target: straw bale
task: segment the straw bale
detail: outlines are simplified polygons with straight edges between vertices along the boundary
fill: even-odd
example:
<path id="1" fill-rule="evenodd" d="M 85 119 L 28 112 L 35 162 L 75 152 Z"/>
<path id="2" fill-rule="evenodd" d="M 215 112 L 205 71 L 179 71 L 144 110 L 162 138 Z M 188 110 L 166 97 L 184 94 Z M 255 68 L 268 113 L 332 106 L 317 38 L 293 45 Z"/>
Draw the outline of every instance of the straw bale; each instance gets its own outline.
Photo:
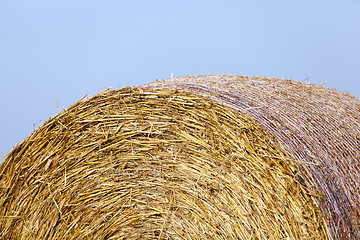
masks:
<path id="1" fill-rule="evenodd" d="M 354 97 L 322 86 L 281 79 L 251 78 L 229 75 L 212 75 L 174 78 L 141 86 L 103 92 L 88 99 L 83 99 L 42 125 L 10 152 L 0 168 L 0 239 L 356 239 L 359 235 L 359 187 L 360 101 Z"/>

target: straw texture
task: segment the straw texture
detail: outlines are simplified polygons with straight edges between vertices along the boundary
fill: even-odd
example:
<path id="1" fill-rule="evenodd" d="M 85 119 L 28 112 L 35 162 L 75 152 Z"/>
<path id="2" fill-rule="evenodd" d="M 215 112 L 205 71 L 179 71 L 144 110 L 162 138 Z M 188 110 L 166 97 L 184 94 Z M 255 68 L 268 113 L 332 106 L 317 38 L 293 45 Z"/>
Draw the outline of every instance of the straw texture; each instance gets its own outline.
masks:
<path id="1" fill-rule="evenodd" d="M 10 152 L 0 168 L 0 239 L 356 239 L 359 235 L 359 185 L 360 101 L 354 97 L 320 86 L 279 79 L 251 78 L 228 75 L 213 75 L 174 78 L 141 86 L 103 92 L 89 99 L 83 99 L 42 125 L 22 143 Z"/>
<path id="2" fill-rule="evenodd" d="M 351 95 L 324 87 L 320 84 L 313 84 L 283 79 L 237 76 L 226 74 L 220 75 L 180 77 L 152 83 L 144 87 L 162 87 L 195 93 L 222 103 L 251 117 L 273 136 L 278 146 L 284 151 L 285 155 L 297 162 L 297 166 L 308 187 L 314 194 L 330 232 L 330 236 L 335 239 L 360 239 L 360 109 L 360 100 Z"/>

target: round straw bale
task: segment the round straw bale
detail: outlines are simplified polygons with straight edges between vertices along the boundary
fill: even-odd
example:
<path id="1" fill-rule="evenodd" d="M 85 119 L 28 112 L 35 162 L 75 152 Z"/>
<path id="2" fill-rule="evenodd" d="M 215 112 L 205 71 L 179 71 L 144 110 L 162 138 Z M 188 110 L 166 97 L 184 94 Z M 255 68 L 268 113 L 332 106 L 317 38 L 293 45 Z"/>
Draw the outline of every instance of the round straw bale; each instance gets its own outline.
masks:
<path id="1" fill-rule="evenodd" d="M 212 75 L 174 78 L 141 86 L 103 92 L 93 97 L 80 101 L 46 122 L 10 152 L 0 167 L 0 239 L 356 239 L 359 235 L 359 187 L 360 101 L 352 96 L 320 86 L 288 80 L 244 77 L 228 75 Z"/>

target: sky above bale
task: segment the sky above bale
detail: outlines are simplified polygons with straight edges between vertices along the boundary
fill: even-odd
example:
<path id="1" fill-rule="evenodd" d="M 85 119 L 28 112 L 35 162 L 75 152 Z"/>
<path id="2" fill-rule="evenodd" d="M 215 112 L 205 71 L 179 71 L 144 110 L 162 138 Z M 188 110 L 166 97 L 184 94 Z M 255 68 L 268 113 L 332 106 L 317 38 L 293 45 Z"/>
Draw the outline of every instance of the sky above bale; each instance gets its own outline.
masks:
<path id="1" fill-rule="evenodd" d="M 360 96 L 360 73 L 358 69 L 360 62 L 360 43 L 359 15 L 360 5 L 359 1 L 318 1 L 314 2 L 262 1 L 208 1 L 54 1 L 35 0 L 31 1 L 7 0 L 0 3 L 0 94 L 1 105 L 0 156 L 6 154 L 16 143 L 21 141 L 38 126 L 64 108 L 68 107 L 86 94 L 92 95 L 110 87 L 116 88 L 147 83 L 157 79 L 169 78 L 172 74 L 176 76 L 199 74 L 216 74 L 229 73 L 237 75 L 264 76 L 293 79 L 315 83 L 328 82 L 324 85 Z"/>

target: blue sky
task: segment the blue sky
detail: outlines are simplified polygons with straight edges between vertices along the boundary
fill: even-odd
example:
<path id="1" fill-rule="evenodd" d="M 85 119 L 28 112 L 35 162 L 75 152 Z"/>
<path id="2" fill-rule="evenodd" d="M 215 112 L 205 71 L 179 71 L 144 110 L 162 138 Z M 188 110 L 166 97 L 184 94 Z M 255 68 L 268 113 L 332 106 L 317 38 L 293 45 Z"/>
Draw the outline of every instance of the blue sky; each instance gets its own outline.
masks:
<path id="1" fill-rule="evenodd" d="M 61 108 L 67 108 L 86 94 L 93 95 L 109 87 L 116 88 L 147 83 L 157 79 L 169 78 L 172 73 L 176 76 L 199 74 L 216 74 L 229 73 L 237 75 L 260 76 L 287 78 L 316 83 L 327 82 L 325 86 L 331 87 L 360 96 L 360 1 L 335 1 L 331 0 L 299 1 L 251 1 L 229 0 L 217 1 L 157 0 L 135 1 L 107 0 L 103 1 L 81 0 L 0 0 L 0 144 L 0 156 L 9 152 L 16 143 L 20 142 L 42 123 L 58 113 L 57 102 Z"/>

